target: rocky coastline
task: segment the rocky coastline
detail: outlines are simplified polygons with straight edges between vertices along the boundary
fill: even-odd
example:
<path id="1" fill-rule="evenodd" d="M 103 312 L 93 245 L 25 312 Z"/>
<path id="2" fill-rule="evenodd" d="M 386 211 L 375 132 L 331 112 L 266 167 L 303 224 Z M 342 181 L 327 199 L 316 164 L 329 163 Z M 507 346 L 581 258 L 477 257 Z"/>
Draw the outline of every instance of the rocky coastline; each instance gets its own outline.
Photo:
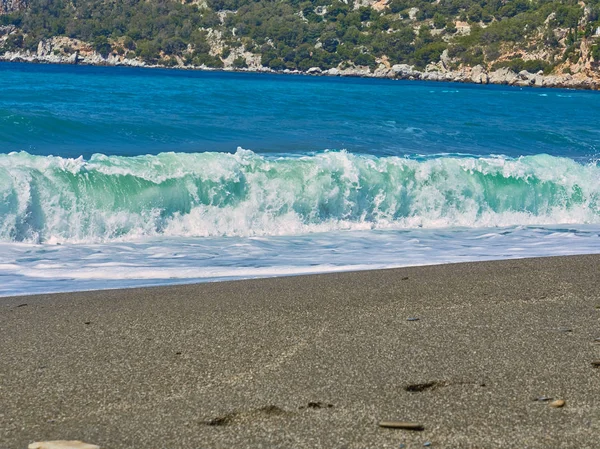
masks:
<path id="1" fill-rule="evenodd" d="M 40 42 L 37 51 L 6 52 L 0 55 L 0 61 L 14 62 L 109 66 L 118 66 L 191 70 L 253 72 L 281 74 L 375 78 L 448 82 L 480 84 L 490 84 L 526 87 L 537 87 L 600 90 L 600 74 L 594 71 L 582 72 L 574 74 L 547 75 L 542 72 L 531 73 L 524 70 L 518 73 L 506 68 L 490 71 L 480 65 L 472 67 L 462 67 L 458 70 L 449 70 L 443 60 L 435 64 L 431 64 L 421 71 L 408 64 L 399 64 L 391 65 L 385 60 L 378 61 L 378 66 L 373 71 L 368 67 L 356 66 L 323 70 L 316 66 L 305 71 L 293 70 L 274 70 L 256 63 L 246 68 L 236 68 L 227 64 L 223 68 L 217 69 L 205 66 L 180 65 L 170 66 L 159 64 L 150 64 L 137 58 L 127 58 L 122 55 L 112 53 L 105 57 L 94 51 L 76 51 L 70 54 L 64 54 L 54 51 L 55 47 L 52 42 Z"/>

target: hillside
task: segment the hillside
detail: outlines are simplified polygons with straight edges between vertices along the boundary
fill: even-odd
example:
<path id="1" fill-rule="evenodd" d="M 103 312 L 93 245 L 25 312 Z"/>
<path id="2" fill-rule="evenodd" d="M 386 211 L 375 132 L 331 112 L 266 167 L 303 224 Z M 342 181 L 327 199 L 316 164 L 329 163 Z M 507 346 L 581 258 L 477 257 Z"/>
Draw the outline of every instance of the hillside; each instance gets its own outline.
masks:
<path id="1" fill-rule="evenodd" d="M 487 1 L 459 0 L 345 0 L 122 0 L 0 0 L 0 57 L 7 60 L 136 65 L 319 73 L 537 85 L 569 85 L 594 88 L 600 86 L 600 1 L 491 0 Z"/>

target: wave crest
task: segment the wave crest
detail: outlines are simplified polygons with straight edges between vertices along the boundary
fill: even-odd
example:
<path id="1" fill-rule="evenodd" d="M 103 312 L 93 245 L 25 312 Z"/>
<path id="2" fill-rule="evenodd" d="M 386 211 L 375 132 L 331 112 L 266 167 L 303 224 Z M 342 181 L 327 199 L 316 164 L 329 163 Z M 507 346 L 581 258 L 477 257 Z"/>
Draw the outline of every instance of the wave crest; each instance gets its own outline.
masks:
<path id="1" fill-rule="evenodd" d="M 62 242 L 89 242 L 133 239 L 142 236 L 240 236 L 285 235 L 345 229 L 477 227 L 574 223 L 600 223 L 600 168 L 595 164 L 583 165 L 570 159 L 539 155 L 514 159 L 503 157 L 439 157 L 422 160 L 393 157 L 369 157 L 342 152 L 326 152 L 311 156 L 269 158 L 239 148 L 236 153 L 175 153 L 130 157 L 95 155 L 89 160 L 34 156 L 24 152 L 0 155 L 0 241 Z"/>

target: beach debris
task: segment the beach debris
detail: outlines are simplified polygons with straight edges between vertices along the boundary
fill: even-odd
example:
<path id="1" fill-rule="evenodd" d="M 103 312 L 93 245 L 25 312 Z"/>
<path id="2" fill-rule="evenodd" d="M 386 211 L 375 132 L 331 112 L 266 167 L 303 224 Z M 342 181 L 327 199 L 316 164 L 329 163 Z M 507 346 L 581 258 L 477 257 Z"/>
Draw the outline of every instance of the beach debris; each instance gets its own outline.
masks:
<path id="1" fill-rule="evenodd" d="M 209 426 L 223 426 L 228 425 L 231 421 L 233 417 L 233 415 L 224 415 L 226 416 L 222 416 L 210 419 L 202 422 L 202 424 Z"/>
<path id="2" fill-rule="evenodd" d="M 545 396 L 541 396 L 536 398 L 533 400 L 540 402 L 545 402 L 550 401 L 554 398 Z"/>
<path id="3" fill-rule="evenodd" d="M 596 368 L 600 368 L 600 360 L 596 360 L 591 362 L 592 366 Z"/>
<path id="4" fill-rule="evenodd" d="M 595 338 L 594 341 L 596 343 L 600 343 L 600 338 Z"/>
<path id="5" fill-rule="evenodd" d="M 83 323 L 86 325 L 90 325 L 91 323 L 91 321 L 87 321 Z"/>
<path id="6" fill-rule="evenodd" d="M 406 321 L 418 321 L 421 319 L 417 317 L 410 317 L 406 319 L 408 320 Z"/>
<path id="7" fill-rule="evenodd" d="M 15 307 L 18 308 L 25 307 L 29 305 L 26 303 L 21 303 L 23 304 L 19 304 Z"/>
<path id="8" fill-rule="evenodd" d="M 251 413 L 257 414 L 274 415 L 283 415 L 287 414 L 287 412 L 281 408 L 275 405 L 268 405 L 251 411 Z"/>
<path id="9" fill-rule="evenodd" d="M 423 446 L 428 447 L 432 445 L 432 443 L 430 442 L 425 442 L 423 445 Z"/>
<path id="10" fill-rule="evenodd" d="M 238 420 L 249 419 L 261 419 L 267 417 L 279 416 L 289 414 L 286 410 L 274 405 L 268 405 L 259 408 L 247 410 L 235 411 L 203 421 L 200 421 L 201 424 L 208 426 L 227 426 Z"/>
<path id="11" fill-rule="evenodd" d="M 433 390 L 442 387 L 448 386 L 450 382 L 444 381 L 430 381 L 430 382 L 411 384 L 404 387 L 405 391 L 414 393 L 415 392 L 421 392 L 429 390 Z"/>
<path id="12" fill-rule="evenodd" d="M 402 280 L 407 280 L 410 278 L 407 276 L 403 277 L 402 276 Z"/>
<path id="13" fill-rule="evenodd" d="M 378 423 L 379 427 L 388 428 L 401 429 L 415 431 L 423 431 L 425 427 L 421 424 L 412 422 L 396 421 L 382 421 Z"/>
<path id="14" fill-rule="evenodd" d="M 311 401 L 305 406 L 300 406 L 299 409 L 311 408 L 312 409 L 328 408 L 332 408 L 335 406 L 334 405 L 330 403 L 326 403 L 319 401 Z"/>
<path id="15" fill-rule="evenodd" d="M 559 399 L 558 399 L 551 402 L 550 402 L 549 406 L 555 408 L 559 408 L 563 407 L 566 403 L 565 400 Z"/>
<path id="16" fill-rule="evenodd" d="M 82 442 L 82 441 L 73 440 L 69 441 L 65 440 L 57 440 L 55 441 L 51 441 L 35 442 L 29 445 L 27 449 L 100 449 L 100 447 L 96 445 Z"/>
<path id="17" fill-rule="evenodd" d="M 558 329 L 559 332 L 568 333 L 572 332 L 574 331 L 570 328 L 566 327 L 562 327 Z"/>

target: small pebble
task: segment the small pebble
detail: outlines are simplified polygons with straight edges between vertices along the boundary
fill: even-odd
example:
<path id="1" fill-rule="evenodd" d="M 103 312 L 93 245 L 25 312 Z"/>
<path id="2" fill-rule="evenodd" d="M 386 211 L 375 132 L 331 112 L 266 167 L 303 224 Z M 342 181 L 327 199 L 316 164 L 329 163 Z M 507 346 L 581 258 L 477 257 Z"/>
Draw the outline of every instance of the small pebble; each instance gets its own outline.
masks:
<path id="1" fill-rule="evenodd" d="M 416 317 L 411 317 L 406 320 L 408 321 L 417 321 L 420 319 Z"/>
<path id="2" fill-rule="evenodd" d="M 559 408 L 563 407 L 566 403 L 564 400 L 560 399 L 556 400 L 555 400 L 550 403 L 549 406 L 555 408 Z"/>
<path id="3" fill-rule="evenodd" d="M 381 421 L 378 425 L 385 428 L 393 428 L 409 430 L 420 431 L 424 430 L 424 426 L 418 423 L 407 422 L 393 421 Z"/>

